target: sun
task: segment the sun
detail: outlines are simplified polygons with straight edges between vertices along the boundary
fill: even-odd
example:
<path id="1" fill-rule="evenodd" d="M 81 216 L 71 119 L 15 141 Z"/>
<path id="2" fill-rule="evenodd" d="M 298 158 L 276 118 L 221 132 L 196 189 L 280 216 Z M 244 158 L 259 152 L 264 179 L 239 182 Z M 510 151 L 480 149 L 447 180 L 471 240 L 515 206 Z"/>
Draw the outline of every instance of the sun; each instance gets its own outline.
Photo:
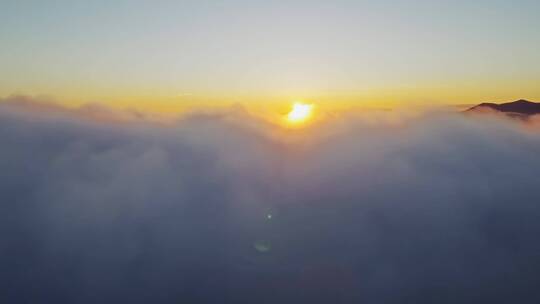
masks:
<path id="1" fill-rule="evenodd" d="M 312 114 L 313 106 L 314 105 L 301 103 L 299 102 L 295 102 L 292 106 L 292 107 L 291 111 L 287 114 L 287 119 L 290 123 L 294 123 L 296 124 L 304 122 L 310 118 Z"/>

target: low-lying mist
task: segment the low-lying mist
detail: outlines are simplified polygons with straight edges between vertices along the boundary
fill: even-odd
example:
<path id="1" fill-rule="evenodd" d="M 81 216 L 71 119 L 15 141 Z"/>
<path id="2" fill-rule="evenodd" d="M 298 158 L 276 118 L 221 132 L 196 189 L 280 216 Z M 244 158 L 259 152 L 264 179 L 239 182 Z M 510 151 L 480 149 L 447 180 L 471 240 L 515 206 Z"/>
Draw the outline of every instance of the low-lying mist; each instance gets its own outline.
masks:
<path id="1" fill-rule="evenodd" d="M 0 300 L 4 303 L 540 303 L 540 251 L 540 133 L 513 122 L 498 118 L 465 116 L 458 113 L 429 113 L 410 115 L 388 112 L 339 115 L 303 129 L 288 130 L 253 117 L 239 107 L 217 112 L 196 112 L 166 124 L 150 123 L 140 114 L 130 116 L 130 123 L 87 120 L 69 111 L 37 111 L 5 105 L 0 107 L 0 281 Z"/>

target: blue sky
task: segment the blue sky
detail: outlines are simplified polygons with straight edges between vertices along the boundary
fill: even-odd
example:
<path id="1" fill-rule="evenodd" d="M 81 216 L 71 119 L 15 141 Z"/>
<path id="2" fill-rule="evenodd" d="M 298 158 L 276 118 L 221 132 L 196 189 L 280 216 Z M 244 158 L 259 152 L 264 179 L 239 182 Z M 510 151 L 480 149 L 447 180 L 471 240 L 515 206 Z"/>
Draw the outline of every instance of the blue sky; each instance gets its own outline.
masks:
<path id="1" fill-rule="evenodd" d="M 534 1 L 219 1 L 2 1 L 0 36 L 0 66 L 4 72 L 0 79 L 0 96 L 17 93 L 55 96 L 60 99 L 87 100 L 96 99 L 113 103 L 123 99 L 135 102 L 178 96 L 246 96 L 252 99 L 274 96 L 324 97 L 337 99 L 347 97 L 347 101 L 388 98 L 403 102 L 421 99 L 437 102 L 455 102 L 479 99 L 534 98 L 540 96 L 537 84 L 540 79 L 540 21 L 536 15 L 540 10 L 540 2 Z"/>

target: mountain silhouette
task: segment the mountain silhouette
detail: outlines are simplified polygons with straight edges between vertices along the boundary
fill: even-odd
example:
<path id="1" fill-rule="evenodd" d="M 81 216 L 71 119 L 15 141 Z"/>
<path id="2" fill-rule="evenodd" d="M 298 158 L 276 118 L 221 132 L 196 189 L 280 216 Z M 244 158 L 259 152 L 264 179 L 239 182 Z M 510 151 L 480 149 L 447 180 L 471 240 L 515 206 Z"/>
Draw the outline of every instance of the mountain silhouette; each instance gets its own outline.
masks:
<path id="1" fill-rule="evenodd" d="M 522 118 L 526 118 L 531 115 L 540 114 L 540 103 L 529 101 L 522 99 L 516 101 L 505 103 L 500 104 L 492 103 L 482 103 L 472 107 L 466 110 L 465 113 L 486 112 L 500 112 L 508 115 L 513 117 Z"/>

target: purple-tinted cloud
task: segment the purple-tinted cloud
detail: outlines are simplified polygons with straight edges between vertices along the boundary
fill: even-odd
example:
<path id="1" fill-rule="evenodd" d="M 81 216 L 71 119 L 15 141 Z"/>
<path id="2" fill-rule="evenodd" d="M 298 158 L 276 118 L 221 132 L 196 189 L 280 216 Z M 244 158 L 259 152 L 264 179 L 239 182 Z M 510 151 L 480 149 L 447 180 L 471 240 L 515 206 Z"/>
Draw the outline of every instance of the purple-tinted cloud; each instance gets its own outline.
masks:
<path id="1" fill-rule="evenodd" d="M 411 119 L 383 113 L 329 120 L 309 130 L 285 131 L 260 121 L 238 108 L 217 114 L 193 114 L 170 125 L 101 123 L 71 115 L 41 114 L 4 105 L 0 109 L 0 258 L 2 262 L 0 297 L 4 303 L 386 303 L 539 303 L 540 293 L 536 287 L 540 270 L 540 246 L 537 240 L 540 229 L 540 136 L 508 121 L 440 113 Z"/>

